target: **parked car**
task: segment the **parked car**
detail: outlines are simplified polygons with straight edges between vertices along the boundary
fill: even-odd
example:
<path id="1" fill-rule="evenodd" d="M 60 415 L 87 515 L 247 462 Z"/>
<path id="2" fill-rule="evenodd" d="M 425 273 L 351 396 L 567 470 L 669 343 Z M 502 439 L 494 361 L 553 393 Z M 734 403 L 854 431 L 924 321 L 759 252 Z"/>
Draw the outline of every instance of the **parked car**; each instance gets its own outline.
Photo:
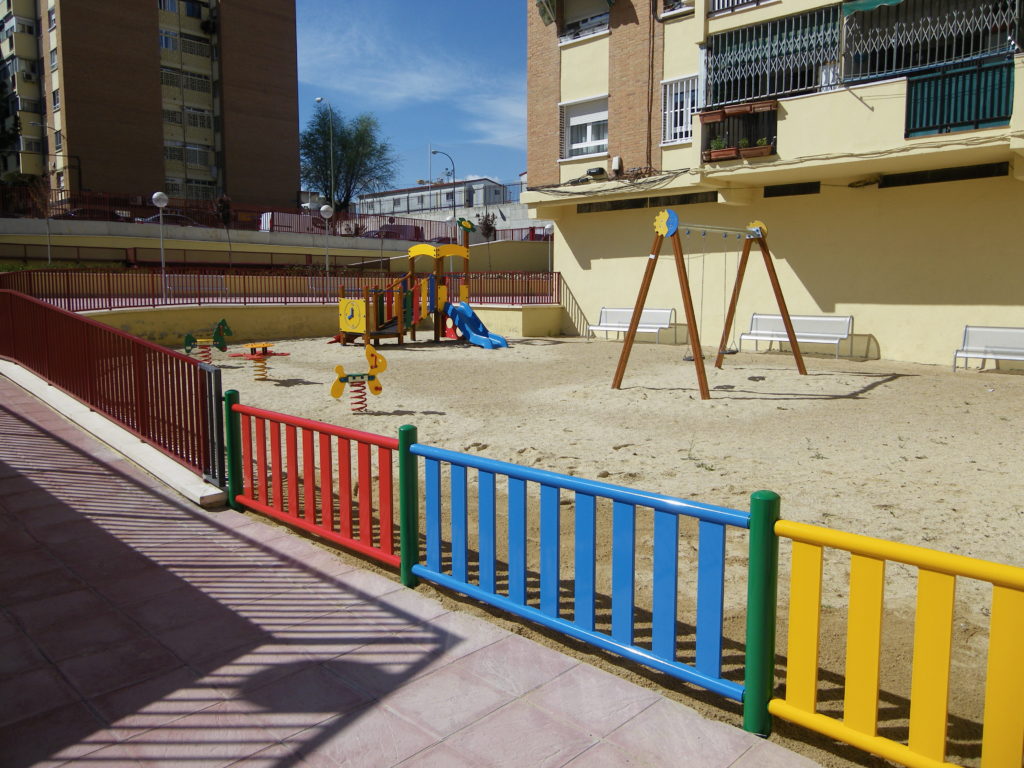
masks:
<path id="1" fill-rule="evenodd" d="M 450 236 L 439 236 L 428 240 L 425 242 L 436 245 L 445 244 L 458 244 L 458 240 Z"/>
<path id="2" fill-rule="evenodd" d="M 176 212 L 164 212 L 163 217 L 163 222 L 165 225 L 206 227 L 185 214 Z M 141 218 L 135 219 L 137 223 L 160 223 L 160 214 L 155 214 L 145 218 Z"/>
<path id="3" fill-rule="evenodd" d="M 51 216 L 50 219 L 65 220 L 127 222 L 131 219 L 111 210 L 104 208 L 97 208 L 81 207 L 79 208 L 73 208 L 61 213 Z"/>

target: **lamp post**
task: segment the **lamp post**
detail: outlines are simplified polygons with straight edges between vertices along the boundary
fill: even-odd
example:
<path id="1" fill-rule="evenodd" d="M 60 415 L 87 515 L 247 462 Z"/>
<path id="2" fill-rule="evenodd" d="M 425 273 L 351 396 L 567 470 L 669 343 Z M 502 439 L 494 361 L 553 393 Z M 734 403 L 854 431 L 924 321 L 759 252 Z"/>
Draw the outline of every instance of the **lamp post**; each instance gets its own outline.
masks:
<path id="1" fill-rule="evenodd" d="M 333 108 L 329 101 L 324 97 L 315 97 L 316 103 L 326 103 L 329 111 L 329 137 L 330 159 L 330 188 L 328 194 L 328 203 L 332 206 L 334 201 L 333 197 L 336 189 L 335 179 L 334 162 L 333 129 Z"/>
<path id="2" fill-rule="evenodd" d="M 452 167 L 452 181 L 453 187 L 452 194 L 453 198 L 452 213 L 453 217 L 456 217 L 456 199 L 455 182 L 456 178 L 455 173 L 455 166 L 453 158 L 447 153 L 436 149 L 431 151 L 432 154 L 442 154 L 449 159 Z"/>
<path id="3" fill-rule="evenodd" d="M 326 204 L 319 209 L 320 216 L 324 219 L 325 233 L 325 276 L 329 274 L 329 223 L 335 212 L 333 206 Z"/>
<path id="4" fill-rule="evenodd" d="M 166 302 L 167 294 L 164 239 L 163 224 L 163 212 L 169 201 L 168 197 L 163 191 L 158 191 L 153 194 L 151 200 L 154 205 L 158 207 L 159 217 L 160 248 L 162 295 L 164 304 Z"/>
<path id="5" fill-rule="evenodd" d="M 549 223 L 544 227 L 544 231 L 549 243 L 549 273 L 553 272 L 553 224 Z"/>

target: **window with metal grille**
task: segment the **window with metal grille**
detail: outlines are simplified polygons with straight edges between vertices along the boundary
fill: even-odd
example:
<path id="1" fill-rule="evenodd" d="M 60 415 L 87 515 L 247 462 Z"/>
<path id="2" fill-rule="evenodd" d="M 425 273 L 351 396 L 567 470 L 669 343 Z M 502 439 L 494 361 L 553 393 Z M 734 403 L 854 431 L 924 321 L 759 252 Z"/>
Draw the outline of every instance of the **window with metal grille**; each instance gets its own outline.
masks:
<path id="1" fill-rule="evenodd" d="M 216 195 L 216 183 L 211 181 L 195 180 L 187 180 L 185 187 L 185 194 L 188 199 L 207 200 L 212 200 Z"/>
<path id="2" fill-rule="evenodd" d="M 163 111 L 163 122 L 174 125 L 182 125 L 182 114 L 180 111 L 164 109 Z"/>
<path id="3" fill-rule="evenodd" d="M 210 58 L 211 54 L 211 48 L 208 42 L 198 37 L 182 33 L 180 37 L 181 51 L 185 54 L 193 55 L 205 58 Z"/>
<path id="4" fill-rule="evenodd" d="M 562 141 L 562 155 L 563 159 L 608 153 L 608 101 L 606 96 L 598 99 L 563 105 L 561 107 Z"/>
<path id="5" fill-rule="evenodd" d="M 168 68 L 161 68 L 161 85 L 175 87 L 180 87 L 181 83 L 181 75 L 180 71 Z"/>
<path id="6" fill-rule="evenodd" d="M 939 72 L 908 77 L 907 86 L 905 137 L 970 130 L 1008 125 L 1013 111 L 1014 64 L 1011 58 L 998 61 L 952 66 Z"/>
<path id="7" fill-rule="evenodd" d="M 163 191 L 170 197 L 180 197 L 183 195 L 184 183 L 182 179 L 176 178 L 165 178 L 164 189 Z"/>
<path id="8" fill-rule="evenodd" d="M 562 24 L 559 37 L 560 42 L 568 42 L 585 37 L 607 31 L 609 27 L 609 4 L 607 0 L 563 0 L 562 13 Z"/>
<path id="9" fill-rule="evenodd" d="M 899 4 L 851 14 L 846 17 L 843 32 L 843 81 L 854 82 L 889 77 L 948 64 L 970 61 L 1016 51 L 1022 34 L 1021 4 L 1016 0 L 904 0 Z"/>
<path id="10" fill-rule="evenodd" d="M 180 145 L 169 145 L 164 145 L 164 156 L 165 160 L 180 162 L 184 162 L 184 147 Z"/>
<path id="11" fill-rule="evenodd" d="M 213 116 L 210 112 L 193 108 L 185 107 L 185 113 L 188 127 L 212 130 L 214 127 L 214 120 Z"/>
<path id="12" fill-rule="evenodd" d="M 741 8 L 745 8 L 759 5 L 771 0 L 709 0 L 708 7 L 708 15 L 726 12 Z"/>
<path id="13" fill-rule="evenodd" d="M 662 144 L 692 141 L 692 121 L 694 115 L 701 105 L 699 82 L 699 77 L 695 75 L 662 83 Z"/>
<path id="14" fill-rule="evenodd" d="M 707 104 L 718 105 L 818 90 L 823 82 L 822 70 L 827 71 L 839 61 L 840 21 L 840 6 L 829 6 L 801 14 L 776 19 L 760 24 L 735 29 L 709 36 L 706 53 L 707 71 Z"/>
<path id="15" fill-rule="evenodd" d="M 212 148 L 204 145 L 200 145 L 186 144 L 184 154 L 186 164 L 193 167 L 206 167 L 211 164 L 210 159 Z"/>
<path id="16" fill-rule="evenodd" d="M 206 93 L 211 93 L 211 82 L 210 77 L 201 74 L 189 72 L 182 72 L 182 84 L 185 89 Z"/>

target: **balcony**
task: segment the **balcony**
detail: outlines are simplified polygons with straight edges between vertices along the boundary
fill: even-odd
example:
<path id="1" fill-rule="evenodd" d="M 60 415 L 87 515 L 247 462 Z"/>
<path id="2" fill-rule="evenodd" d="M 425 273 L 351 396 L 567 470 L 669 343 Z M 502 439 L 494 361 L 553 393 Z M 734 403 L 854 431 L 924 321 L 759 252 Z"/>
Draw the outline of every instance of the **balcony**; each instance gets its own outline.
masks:
<path id="1" fill-rule="evenodd" d="M 934 73 L 909 77 L 907 83 L 906 116 L 906 138 L 1008 125 L 1013 111 L 1013 62 L 1011 58 L 998 61 L 956 66 Z"/>
<path id="2" fill-rule="evenodd" d="M 757 6 L 770 1 L 768 0 L 709 0 L 708 5 L 708 14 L 709 16 L 745 8 Z"/>
<path id="3" fill-rule="evenodd" d="M 703 128 L 702 159 L 704 163 L 745 158 L 764 157 L 776 154 L 777 124 L 777 101 L 763 101 L 704 111 L 700 116 Z"/>

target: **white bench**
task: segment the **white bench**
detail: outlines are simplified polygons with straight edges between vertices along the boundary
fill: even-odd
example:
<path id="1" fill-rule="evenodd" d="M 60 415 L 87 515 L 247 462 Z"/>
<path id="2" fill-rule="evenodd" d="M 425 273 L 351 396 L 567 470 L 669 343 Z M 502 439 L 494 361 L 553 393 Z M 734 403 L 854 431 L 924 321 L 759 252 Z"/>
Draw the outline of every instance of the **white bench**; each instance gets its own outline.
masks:
<path id="1" fill-rule="evenodd" d="M 597 324 L 589 325 L 587 339 L 598 331 L 604 331 L 607 339 L 607 332 L 628 332 L 634 310 L 630 308 L 612 308 L 602 307 Z M 637 332 L 656 333 L 656 341 L 659 333 L 662 329 L 675 328 L 675 309 L 646 308 L 642 310 Z"/>
<path id="2" fill-rule="evenodd" d="M 953 371 L 957 369 L 957 359 L 964 358 L 966 368 L 969 358 L 980 358 L 982 362 L 980 367 L 984 368 L 985 359 L 1024 361 L 1024 328 L 972 326 L 965 326 L 962 346 L 954 354 Z"/>
<path id="3" fill-rule="evenodd" d="M 815 315 L 791 315 L 790 319 L 798 342 L 811 343 L 833 343 L 836 349 L 835 355 L 838 359 L 840 342 L 850 338 L 852 332 L 853 316 Z M 768 341 L 770 350 L 772 342 L 788 342 L 789 340 L 781 315 L 754 314 L 751 319 L 750 331 L 739 336 L 740 350 L 744 340 L 755 340 L 755 351 L 760 341 Z"/>

